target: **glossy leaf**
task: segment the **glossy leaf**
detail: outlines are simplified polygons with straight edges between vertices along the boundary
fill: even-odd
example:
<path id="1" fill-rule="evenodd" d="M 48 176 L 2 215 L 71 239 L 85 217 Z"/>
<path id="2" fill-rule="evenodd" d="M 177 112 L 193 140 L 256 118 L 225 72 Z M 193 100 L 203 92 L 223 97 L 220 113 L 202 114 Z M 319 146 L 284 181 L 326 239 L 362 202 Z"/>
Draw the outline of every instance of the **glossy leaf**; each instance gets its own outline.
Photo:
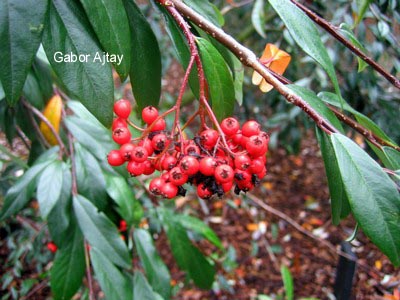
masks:
<path id="1" fill-rule="evenodd" d="M 107 173 L 105 173 L 106 185 L 107 193 L 114 201 L 118 205 L 117 210 L 121 216 L 127 223 L 131 225 L 139 223 L 143 215 L 143 209 L 141 205 L 137 199 L 136 199 L 132 190 L 124 178 L 120 176 Z"/>
<path id="2" fill-rule="evenodd" d="M 265 4 L 264 0 L 255 0 L 252 11 L 251 18 L 252 23 L 254 27 L 254 28 L 261 37 L 266 38 L 265 25 L 265 13 L 264 8 Z"/>
<path id="3" fill-rule="evenodd" d="M 160 210 L 164 229 L 165 230 L 171 247 L 172 253 L 179 267 L 187 272 L 197 286 L 205 289 L 209 289 L 214 281 L 215 271 L 214 267 L 192 243 L 189 239 L 185 229 L 182 226 L 174 217 L 170 211 L 164 209 Z"/>
<path id="4" fill-rule="evenodd" d="M 332 144 L 336 155 L 340 171 L 352 211 L 355 218 L 365 233 L 392 262 L 396 266 L 400 265 L 400 236 L 398 233 L 400 229 L 400 197 L 395 184 L 391 180 L 378 164 L 357 145 L 348 138 L 340 134 L 332 134 L 331 137 Z"/>
<path id="5" fill-rule="evenodd" d="M 9 104 L 14 105 L 18 100 L 21 94 L 24 83 L 36 52 L 39 46 L 44 26 L 45 16 L 48 5 L 48 0 L 4 0 L 0 2 L 0 79 Z"/>
<path id="6" fill-rule="evenodd" d="M 0 221 L 16 213 L 24 207 L 28 202 L 33 193 L 36 188 L 36 182 L 38 177 L 45 168 L 52 163 L 55 159 L 55 155 L 49 155 L 47 160 L 41 161 L 37 161 L 32 167 L 28 169 L 22 177 L 8 190 L 5 196 L 4 204 L 0 213 Z"/>
<path id="7" fill-rule="evenodd" d="M 110 59 L 116 70 L 123 80 L 127 77 L 130 69 L 130 32 L 128 18 L 121 0 L 80 0 L 86 12 L 88 18 L 104 50 L 110 55 Z"/>
<path id="8" fill-rule="evenodd" d="M 119 300 L 123 300 L 132 299 L 132 288 L 131 283 L 127 279 L 115 265 L 110 261 L 108 257 L 94 247 L 92 247 L 90 251 L 90 257 L 94 272 L 102 290 L 104 293 L 107 299 Z"/>
<path id="9" fill-rule="evenodd" d="M 384 146 L 383 149 L 388 161 L 387 167 L 393 170 L 400 170 L 400 152 L 390 147 Z"/>
<path id="10" fill-rule="evenodd" d="M 342 125 L 334 114 L 319 97 L 312 92 L 312 91 L 302 87 L 292 84 L 287 86 L 294 92 L 301 97 L 317 112 L 328 121 L 337 129 L 342 132 L 344 132 Z"/>
<path id="11" fill-rule="evenodd" d="M 133 282 L 134 290 L 133 295 L 133 299 L 148 300 L 163 300 L 163 299 L 160 295 L 153 291 L 150 285 L 146 279 L 141 272 L 137 271 L 134 274 Z"/>
<path id="12" fill-rule="evenodd" d="M 108 218 L 104 213 L 98 211 L 96 207 L 87 199 L 80 195 L 73 197 L 73 206 L 78 222 L 79 226 L 90 245 L 94 247 L 104 254 L 110 261 L 119 266 L 125 268 L 130 268 L 131 265 L 129 252 L 126 245 L 121 238 L 117 228 Z"/>
<path id="13" fill-rule="evenodd" d="M 291 274 L 289 269 L 284 265 L 282 265 L 281 268 L 281 274 L 284 285 L 285 292 L 286 296 L 286 300 L 293 300 L 294 298 L 294 287 L 293 278 Z"/>
<path id="14" fill-rule="evenodd" d="M 363 53 L 367 53 L 367 51 L 364 46 L 360 43 L 352 31 L 351 27 L 347 24 L 343 23 L 340 25 L 340 29 L 343 35 L 355 46 L 360 49 Z M 358 72 L 362 72 L 368 65 L 365 61 L 358 57 L 357 56 L 358 64 Z"/>
<path id="15" fill-rule="evenodd" d="M 194 10 L 200 14 L 215 25 L 219 27 L 223 26 L 224 24 L 224 20 L 223 16 L 216 6 L 208 1 L 209 0 L 184 0 L 185 3 Z"/>
<path id="16" fill-rule="evenodd" d="M 149 105 L 157 106 L 159 102 L 161 90 L 161 57 L 158 43 L 153 31 L 147 21 L 133 0 L 122 0 L 128 16 L 131 33 L 131 62 L 130 77 L 134 96 L 140 110 Z"/>
<path id="17" fill-rule="evenodd" d="M 164 299 L 169 299 L 171 295 L 170 276 L 168 269 L 165 264 L 162 260 L 157 252 L 156 248 L 154 246 L 152 238 L 148 231 L 141 229 L 136 229 L 134 232 L 134 238 L 136 249 L 150 284 L 155 291 L 164 297 Z"/>
<path id="18" fill-rule="evenodd" d="M 298 8 L 289 0 L 269 0 L 270 3 L 284 22 L 291 35 L 297 44 L 318 63 L 324 68 L 331 80 L 335 89 L 336 94 L 340 95 L 340 88 L 332 62 L 325 47 L 322 42 L 317 29 L 313 22 Z"/>
<path id="19" fill-rule="evenodd" d="M 41 110 L 44 106 L 44 101 L 42 91 L 41 91 L 39 83 L 35 75 L 31 70 L 27 75 L 25 83 L 24 83 L 22 95 L 28 100 L 28 102 L 38 109 Z"/>
<path id="20" fill-rule="evenodd" d="M 85 272 L 84 239 L 80 230 L 74 221 L 73 226 L 70 227 L 67 238 L 67 242 L 64 247 L 59 247 L 51 271 L 50 282 L 53 295 L 55 300 L 66 300 L 71 299 L 81 286 L 83 277 Z"/>
<path id="21" fill-rule="evenodd" d="M 361 21 L 363 19 L 366 12 L 368 8 L 370 3 L 371 3 L 371 0 L 356 0 L 358 11 L 357 10 L 357 15 L 355 21 L 355 26 L 357 26 Z"/>
<path id="22" fill-rule="evenodd" d="M 53 0 L 50 5 L 47 20 L 43 37 L 43 45 L 49 60 L 55 72 L 63 83 L 73 96 L 77 97 L 100 122 L 106 126 L 111 125 L 112 119 L 112 111 L 114 100 L 114 88 L 111 67 L 109 63 L 104 63 L 103 56 L 103 52 L 92 32 L 91 27 L 82 9 L 73 1 Z M 78 61 L 72 62 L 74 58 Z"/>
<path id="23" fill-rule="evenodd" d="M 63 183 L 63 164 L 60 160 L 56 160 L 48 165 L 40 175 L 38 179 L 37 193 L 37 197 L 39 204 L 40 211 L 42 218 L 46 219 L 49 213 L 57 203 L 60 197 L 62 189 Z"/>
<path id="24" fill-rule="evenodd" d="M 180 224 L 188 230 L 192 231 L 202 236 L 208 240 L 216 246 L 221 249 L 223 249 L 223 246 L 221 241 L 213 230 L 202 221 L 199 219 L 191 216 L 185 215 L 177 215 L 176 217 Z"/>
<path id="25" fill-rule="evenodd" d="M 51 68 L 49 64 L 44 62 L 40 59 L 37 56 L 34 61 L 32 66 L 33 72 L 37 80 L 42 94 L 44 98 L 43 99 L 46 103 L 53 95 L 53 85 L 52 87 L 53 82 L 51 72 Z"/>
<path id="26" fill-rule="evenodd" d="M 320 146 L 321 152 L 324 162 L 326 173 L 329 189 L 331 200 L 331 204 L 332 222 L 334 225 L 338 225 L 341 219 L 347 216 L 350 212 L 350 208 L 348 199 L 344 189 L 343 181 L 340 172 L 337 159 L 331 142 L 329 137 L 322 130 L 318 128 L 317 133 L 318 141 Z"/>
<path id="27" fill-rule="evenodd" d="M 211 43 L 202 38 L 196 38 L 207 81 L 210 94 L 213 111 L 219 121 L 233 114 L 235 98 L 234 87 L 232 76 L 224 59 Z"/>

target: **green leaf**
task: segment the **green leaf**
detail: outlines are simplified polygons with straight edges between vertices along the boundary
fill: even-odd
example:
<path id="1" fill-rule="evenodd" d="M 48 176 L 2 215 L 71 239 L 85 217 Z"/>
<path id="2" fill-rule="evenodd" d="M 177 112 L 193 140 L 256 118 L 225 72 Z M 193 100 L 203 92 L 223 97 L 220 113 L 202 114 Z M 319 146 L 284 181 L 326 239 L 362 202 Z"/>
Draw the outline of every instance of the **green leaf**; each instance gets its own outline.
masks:
<path id="1" fill-rule="evenodd" d="M 201 235 L 202 236 L 208 240 L 216 246 L 222 250 L 224 248 L 221 241 L 213 230 L 202 221 L 199 219 L 191 216 L 185 215 L 181 215 L 181 214 L 176 216 L 177 219 L 182 226 L 189 230 Z"/>
<path id="2" fill-rule="evenodd" d="M 285 292 L 286 296 L 286 300 L 293 300 L 294 298 L 294 288 L 293 279 L 289 269 L 284 265 L 282 265 L 281 268 L 281 274 L 284 285 Z"/>
<path id="3" fill-rule="evenodd" d="M 122 0 L 128 16 L 131 33 L 131 62 L 130 77 L 134 96 L 140 110 L 149 105 L 157 106 L 159 102 L 161 90 L 161 78 L 162 74 L 161 57 L 159 46 L 155 35 L 147 21 L 133 0 Z"/>
<path id="4" fill-rule="evenodd" d="M 210 86 L 208 86 L 212 103 L 212 108 L 218 120 L 220 121 L 225 118 L 231 116 L 233 113 L 235 97 L 233 80 L 231 74 L 225 61 L 221 54 L 217 51 L 211 43 L 202 38 L 197 38 L 196 41 L 197 42 L 206 78 Z"/>
<path id="5" fill-rule="evenodd" d="M 63 247 L 64 243 L 70 243 L 67 236 L 70 230 L 70 224 L 72 201 L 72 193 L 71 195 L 72 182 L 70 166 L 66 164 L 63 164 L 63 181 L 61 193 L 56 205 L 53 208 L 48 215 L 48 228 L 52 239 L 59 247 Z"/>
<path id="6" fill-rule="evenodd" d="M 190 51 L 188 46 L 186 42 L 186 38 L 176 22 L 166 10 L 164 7 L 159 5 L 158 6 L 163 14 L 166 24 L 166 28 L 174 46 L 175 50 L 177 54 L 177 57 L 180 63 L 185 70 L 187 69 L 190 59 Z M 199 86 L 197 69 L 192 67 L 189 77 L 189 85 L 194 95 L 198 98 L 199 96 Z"/>
<path id="7" fill-rule="evenodd" d="M 23 87 L 23 96 L 35 107 L 40 110 L 42 110 L 44 106 L 44 98 L 43 96 L 40 88 L 39 83 L 34 73 L 32 71 L 27 74 L 25 83 Z"/>
<path id="8" fill-rule="evenodd" d="M 44 26 L 45 16 L 48 5 L 48 0 L 4 0 L 0 2 L 0 79 L 9 104 L 13 105 L 18 101 L 27 75 L 36 52 L 39 46 Z"/>
<path id="9" fill-rule="evenodd" d="M 53 85 L 52 87 L 53 82 L 51 73 L 51 69 L 50 65 L 44 62 L 40 59 L 36 57 L 32 66 L 33 72 L 36 78 L 40 88 L 42 94 L 44 98 L 43 99 L 46 103 L 53 95 Z"/>
<path id="10" fill-rule="evenodd" d="M 93 246 L 90 251 L 91 262 L 98 281 L 107 299 L 118 300 L 123 300 L 132 299 L 132 288 L 131 284 L 127 279 L 113 263 L 103 253 L 99 251 Z"/>
<path id="11" fill-rule="evenodd" d="M 317 29 L 313 22 L 295 5 L 289 0 L 269 0 L 270 3 L 284 22 L 291 35 L 297 44 L 318 63 L 324 68 L 331 80 L 335 89 L 336 94 L 341 98 L 340 88 L 332 62 L 325 47 L 322 42 Z"/>
<path id="12" fill-rule="evenodd" d="M 110 60 L 113 64 L 116 70 L 123 80 L 127 77 L 130 69 L 130 32 L 128 18 L 121 0 L 95 0 L 80 0 L 86 12 L 86 14 L 103 48 L 110 56 Z"/>
<path id="13" fill-rule="evenodd" d="M 334 114 L 315 93 L 308 89 L 292 84 L 287 86 L 298 95 L 304 99 L 311 107 L 323 117 L 327 120 L 338 130 L 342 132 L 344 132 L 342 125 Z"/>
<path id="14" fill-rule="evenodd" d="M 215 5 L 211 3 L 207 0 L 184 0 L 185 3 L 194 10 L 200 14 L 215 25 L 219 27 L 223 26 L 225 21 L 224 20 L 223 16 L 219 10 Z"/>
<path id="15" fill-rule="evenodd" d="M 132 190 L 124 178 L 120 176 L 108 173 L 104 173 L 106 181 L 106 189 L 108 194 L 114 201 L 118 206 L 117 211 L 121 216 L 129 225 L 138 224 L 143 216 L 143 209 L 139 201 L 136 199 Z"/>
<path id="16" fill-rule="evenodd" d="M 126 245 L 121 238 L 117 228 L 112 221 L 108 219 L 104 213 L 98 211 L 96 207 L 87 199 L 80 195 L 73 197 L 73 207 L 80 227 L 85 237 L 88 241 L 90 245 L 101 251 L 106 256 L 115 264 L 121 267 L 129 269 L 131 266 L 131 259 Z"/>
<path id="17" fill-rule="evenodd" d="M 214 267 L 190 241 L 186 232 L 186 231 L 170 211 L 166 209 L 160 209 L 159 212 L 162 219 L 164 229 L 166 232 L 172 251 L 172 253 L 179 267 L 187 272 L 197 286 L 205 289 L 209 289 L 214 281 L 215 271 Z"/>
<path id="18" fill-rule="evenodd" d="M 317 128 L 317 135 L 318 141 L 320 145 L 321 152 L 324 162 L 326 173 L 330 193 L 331 201 L 332 224 L 338 225 L 341 219 L 347 216 L 350 212 L 349 201 L 345 192 L 342 178 L 340 172 L 337 159 L 331 142 L 329 136 L 321 130 L 322 129 Z"/>
<path id="19" fill-rule="evenodd" d="M 112 122 L 112 112 L 114 100 L 114 89 L 112 73 L 110 64 L 103 61 L 103 52 L 94 36 L 89 23 L 82 9 L 73 1 L 53 0 L 51 3 L 43 37 L 43 45 L 50 63 L 58 76 L 70 93 L 81 101 L 88 109 L 100 122 L 106 126 L 110 126 Z M 76 62 L 72 62 L 75 58 Z"/>
<path id="20" fill-rule="evenodd" d="M 367 53 L 367 51 L 364 46 L 360 43 L 352 31 L 351 27 L 348 24 L 342 23 L 339 28 L 343 35 L 355 46 L 360 49 L 363 53 Z M 368 63 L 367 63 L 359 57 L 357 55 L 358 65 L 358 72 L 362 72 L 368 65 Z"/>
<path id="21" fill-rule="evenodd" d="M 41 161 L 37 161 L 32 167 L 28 169 L 20 179 L 8 190 L 4 200 L 4 204 L 1 211 L 0 216 L 0 221 L 16 213 L 24 207 L 30 199 L 33 193 L 36 188 L 36 181 L 39 174 L 50 164 L 55 160 L 55 156 L 50 154 L 47 160 Z"/>
<path id="22" fill-rule="evenodd" d="M 396 266 L 400 265 L 400 235 L 398 234 L 400 229 L 400 197 L 395 185 L 381 167 L 356 144 L 348 138 L 340 134 L 332 134 L 331 137 L 332 144 L 338 161 L 340 171 L 353 214 L 358 223 L 365 233 L 392 262 Z"/>
<path id="23" fill-rule="evenodd" d="M 77 292 L 81 285 L 85 270 L 84 242 L 82 234 L 79 228 L 74 221 L 68 232 L 67 241 L 64 246 L 59 248 L 56 255 L 54 263 L 51 270 L 51 279 L 50 283 L 53 294 L 55 300 L 66 300 L 71 299 L 73 295 Z"/>
<path id="24" fill-rule="evenodd" d="M 134 274 L 134 277 L 133 282 L 134 288 L 133 299 L 148 300 L 163 300 L 163 299 L 160 295 L 153 291 L 151 287 L 146 279 L 141 272 L 137 271 Z"/>
<path id="25" fill-rule="evenodd" d="M 384 152 L 388 161 L 387 165 L 385 166 L 393 170 L 399 170 L 400 168 L 400 152 L 390 147 L 384 146 L 383 148 L 383 152 Z"/>
<path id="26" fill-rule="evenodd" d="M 355 26 L 356 26 L 360 23 L 364 16 L 368 8 L 370 3 L 371 3 L 371 0 L 356 0 L 358 11 L 358 13 L 355 20 Z"/>
<path id="27" fill-rule="evenodd" d="M 257 32 L 261 37 L 266 38 L 265 25 L 265 14 L 264 7 L 265 5 L 264 0 L 256 0 L 254 3 L 251 16 L 251 20 L 254 27 Z"/>
<path id="28" fill-rule="evenodd" d="M 37 194 L 37 198 L 39 203 L 40 212 L 43 219 L 47 219 L 47 217 L 50 212 L 56 204 L 60 197 L 62 189 L 63 183 L 63 164 L 60 160 L 56 160 L 48 165 L 38 178 Z"/>
<path id="29" fill-rule="evenodd" d="M 134 232 L 134 239 L 136 248 L 144 269 L 147 277 L 149 280 L 150 284 L 154 290 L 161 295 L 166 299 L 169 299 L 171 295 L 170 276 L 168 269 L 160 257 L 155 248 L 153 242 L 151 235 L 146 230 L 142 229 L 136 229 Z"/>
<path id="30" fill-rule="evenodd" d="M 76 173 L 76 177 L 78 189 L 78 193 L 90 200 L 99 210 L 103 210 L 107 205 L 107 201 L 106 182 L 101 169 L 99 163 L 93 155 L 78 143 L 74 143 L 75 155 Z"/>

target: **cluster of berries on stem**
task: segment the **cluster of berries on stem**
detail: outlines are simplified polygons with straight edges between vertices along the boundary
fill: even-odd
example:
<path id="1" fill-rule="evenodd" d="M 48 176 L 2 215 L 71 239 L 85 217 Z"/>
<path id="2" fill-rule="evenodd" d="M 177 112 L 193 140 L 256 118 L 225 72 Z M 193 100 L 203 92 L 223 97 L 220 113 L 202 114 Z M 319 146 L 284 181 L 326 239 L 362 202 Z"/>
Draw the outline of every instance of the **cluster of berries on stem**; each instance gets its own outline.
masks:
<path id="1" fill-rule="evenodd" d="M 154 194 L 169 198 L 186 194 L 185 183 L 195 185 L 199 197 L 207 199 L 214 195 L 222 196 L 233 188 L 236 193 L 250 191 L 266 174 L 266 154 L 268 150 L 269 135 L 262 131 L 260 124 L 252 120 L 246 122 L 240 127 L 238 120 L 232 117 L 228 117 L 218 124 L 218 130 L 212 129 L 203 124 L 198 134 L 191 139 L 185 138 L 179 125 L 170 131 L 166 129 L 165 115 L 176 110 L 176 106 L 160 115 L 156 107 L 151 106 L 145 107 L 142 111 L 142 119 L 147 126 L 143 129 L 130 122 L 131 105 L 128 100 L 121 99 L 115 103 L 114 108 L 115 118 L 112 125 L 113 139 L 121 147 L 117 150 L 112 150 L 108 155 L 108 163 L 113 166 L 119 166 L 125 164 L 128 171 L 132 176 L 150 175 L 158 171 L 159 175 L 151 180 L 149 190 Z M 129 125 L 141 131 L 141 137 L 133 138 L 129 129 Z"/>

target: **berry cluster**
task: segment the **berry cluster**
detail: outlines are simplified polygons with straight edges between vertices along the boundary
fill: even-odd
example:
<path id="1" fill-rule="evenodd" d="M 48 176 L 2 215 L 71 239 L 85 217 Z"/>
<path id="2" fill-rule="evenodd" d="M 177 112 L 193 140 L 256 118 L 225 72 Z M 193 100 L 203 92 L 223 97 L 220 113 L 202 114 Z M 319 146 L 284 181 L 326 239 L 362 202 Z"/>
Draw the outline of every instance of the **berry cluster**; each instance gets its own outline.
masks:
<path id="1" fill-rule="evenodd" d="M 185 195 L 186 191 L 183 185 L 189 183 L 196 186 L 198 196 L 204 199 L 208 199 L 214 194 L 221 196 L 233 188 L 236 193 L 250 191 L 266 174 L 266 154 L 268 150 L 269 135 L 262 131 L 260 124 L 255 121 L 246 121 L 241 128 L 239 122 L 233 117 L 226 118 L 219 124 L 221 134 L 216 130 L 208 128 L 204 129 L 192 139 L 185 139 L 182 134 L 173 135 L 166 130 L 166 123 L 155 107 L 150 106 L 142 109 L 142 119 L 147 125 L 141 137 L 132 140 L 131 133 L 128 127 L 128 120 L 131 110 L 129 101 L 122 99 L 115 103 L 114 110 L 117 117 L 113 122 L 113 140 L 121 145 L 119 150 L 112 150 L 108 156 L 109 165 L 118 166 L 127 163 L 126 169 L 133 176 L 153 174 L 157 170 L 161 175 L 151 180 L 149 188 L 152 193 L 168 198 L 172 198 L 178 195 Z"/>

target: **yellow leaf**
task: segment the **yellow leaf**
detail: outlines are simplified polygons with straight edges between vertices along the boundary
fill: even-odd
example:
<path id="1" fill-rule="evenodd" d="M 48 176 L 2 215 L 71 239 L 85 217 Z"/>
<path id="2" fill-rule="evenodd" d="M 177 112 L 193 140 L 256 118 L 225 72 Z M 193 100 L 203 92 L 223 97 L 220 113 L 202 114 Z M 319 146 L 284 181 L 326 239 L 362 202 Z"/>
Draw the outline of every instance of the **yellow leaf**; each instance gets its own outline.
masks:
<path id="1" fill-rule="evenodd" d="M 289 64 L 291 57 L 288 53 L 280 49 L 273 44 L 268 43 L 265 48 L 260 60 L 261 63 L 271 70 L 280 75 L 282 75 L 286 69 Z M 265 93 L 269 91 L 273 88 L 260 74 L 255 71 L 254 70 L 252 78 L 252 83 L 255 85 L 259 85 L 260 90 Z"/>
<path id="2" fill-rule="evenodd" d="M 59 132 L 60 122 L 61 119 L 62 103 L 61 97 L 58 95 L 54 95 L 49 101 L 44 109 L 43 114 L 54 128 L 57 133 Z M 52 145 L 57 145 L 57 141 L 49 126 L 48 126 L 41 120 L 40 126 L 40 130 L 47 141 Z"/>

